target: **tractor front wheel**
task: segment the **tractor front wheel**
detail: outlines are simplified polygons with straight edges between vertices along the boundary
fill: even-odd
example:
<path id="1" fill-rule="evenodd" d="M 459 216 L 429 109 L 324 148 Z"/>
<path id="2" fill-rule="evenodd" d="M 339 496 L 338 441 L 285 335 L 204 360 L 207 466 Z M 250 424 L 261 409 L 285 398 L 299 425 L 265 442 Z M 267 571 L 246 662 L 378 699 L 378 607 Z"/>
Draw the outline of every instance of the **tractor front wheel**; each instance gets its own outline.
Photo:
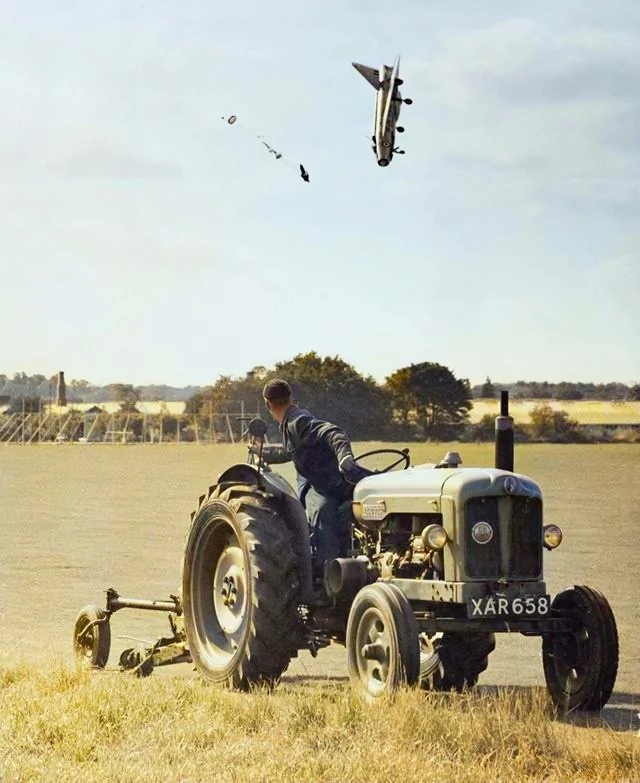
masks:
<path id="1" fill-rule="evenodd" d="M 405 596 L 396 586 L 379 582 L 362 588 L 357 594 L 350 609 L 346 634 L 347 661 L 349 676 L 354 689 L 369 702 L 373 702 L 380 697 L 395 690 L 403 684 L 413 685 L 417 682 L 420 672 L 420 655 L 417 625 L 410 604 Z"/>
<path id="2" fill-rule="evenodd" d="M 548 690 L 555 705 L 566 713 L 576 710 L 599 710 L 605 705 L 612 693 L 617 673 L 619 652 L 618 636 L 614 615 L 606 598 L 597 590 L 584 586 L 577 586 L 557 594 L 552 603 L 551 616 L 568 620 L 570 629 L 544 635 L 542 649 L 544 673 Z"/>
<path id="3" fill-rule="evenodd" d="M 295 632 L 298 621 L 299 582 L 290 532 L 261 492 L 247 490 L 244 494 L 232 489 L 205 501 L 195 513 L 185 547 L 182 595 L 185 629 L 191 656 L 198 670 L 210 680 L 239 689 L 246 689 L 255 684 L 275 684 L 287 667 L 296 648 Z"/>

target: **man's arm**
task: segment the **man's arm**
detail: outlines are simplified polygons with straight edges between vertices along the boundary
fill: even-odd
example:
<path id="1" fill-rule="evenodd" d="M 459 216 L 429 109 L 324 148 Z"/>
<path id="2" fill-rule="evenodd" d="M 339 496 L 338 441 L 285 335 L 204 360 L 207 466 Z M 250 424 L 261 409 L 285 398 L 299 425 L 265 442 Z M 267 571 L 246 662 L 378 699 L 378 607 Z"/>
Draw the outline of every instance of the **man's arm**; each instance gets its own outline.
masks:
<path id="1" fill-rule="evenodd" d="M 283 447 L 277 444 L 264 444 L 262 448 L 262 459 L 267 464 L 281 464 L 291 461 L 291 455 L 285 451 Z M 250 449 L 252 453 L 257 455 L 260 454 L 260 447 L 257 445 L 252 445 Z"/>
<path id="2" fill-rule="evenodd" d="M 339 463 L 346 457 L 354 458 L 351 444 L 346 432 L 336 425 L 314 417 L 309 414 L 295 417 L 289 425 L 295 444 L 311 446 L 320 441 L 326 443 L 334 453 Z"/>
<path id="3" fill-rule="evenodd" d="M 311 446 L 323 441 L 329 446 L 336 456 L 340 470 L 346 480 L 350 483 L 355 484 L 366 476 L 371 475 L 371 471 L 360 466 L 355 460 L 350 440 L 344 430 L 334 424 L 316 418 L 309 414 L 303 414 L 293 419 L 288 425 L 292 439 L 296 444 Z"/>

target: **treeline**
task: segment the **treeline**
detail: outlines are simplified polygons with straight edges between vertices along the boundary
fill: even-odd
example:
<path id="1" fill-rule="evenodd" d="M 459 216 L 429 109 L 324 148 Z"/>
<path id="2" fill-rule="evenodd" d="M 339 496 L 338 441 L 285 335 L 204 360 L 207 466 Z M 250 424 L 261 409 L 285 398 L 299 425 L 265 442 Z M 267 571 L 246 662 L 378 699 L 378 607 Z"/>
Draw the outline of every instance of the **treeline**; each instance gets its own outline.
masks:
<path id="1" fill-rule="evenodd" d="M 445 440 L 458 438 L 469 422 L 469 412 L 472 406 L 470 385 L 468 379 L 457 379 L 448 367 L 435 363 L 425 362 L 399 369 L 387 377 L 384 384 L 377 383 L 373 377 L 361 375 L 356 369 L 339 357 L 320 357 L 315 351 L 278 363 L 273 368 L 255 367 L 240 378 L 222 376 L 216 383 L 201 390 L 187 402 L 187 413 L 205 416 L 209 413 L 230 413 L 263 411 L 262 390 L 266 379 L 276 376 L 285 378 L 291 385 L 295 401 L 321 417 L 334 422 L 345 429 L 354 440 L 400 440 L 404 439 Z M 277 428 L 270 422 L 274 435 Z"/>
<path id="2" fill-rule="evenodd" d="M 522 380 L 508 383 L 494 382 L 487 376 L 485 383 L 471 386 L 471 398 L 498 398 L 500 390 L 508 389 L 511 399 L 632 401 L 640 401 L 640 384 L 627 385 L 617 382 L 598 384 L 587 382 L 566 382 L 554 383 Z M 131 384 L 115 383 L 99 386 L 82 379 L 70 379 L 66 384 L 68 401 L 98 403 L 117 400 L 123 386 L 132 389 L 137 400 L 187 401 L 206 387 L 196 385 L 181 387 L 158 384 L 136 386 Z M 29 376 L 22 372 L 10 376 L 0 373 L 0 398 L 5 402 L 18 398 L 32 397 L 46 401 L 55 398 L 57 375 L 49 377 L 39 374 Z"/>
<path id="3" fill-rule="evenodd" d="M 517 381 L 513 383 L 495 383 L 487 376 L 485 383 L 473 386 L 472 391 L 474 398 L 488 398 L 499 397 L 499 390 L 508 390 L 512 399 L 569 400 L 635 401 L 640 401 L 640 384 L 628 385 L 615 382 L 600 384 L 581 382 L 562 382 L 556 383 L 528 381 Z"/>
<path id="4" fill-rule="evenodd" d="M 486 416 L 480 422 L 472 424 L 469 419 L 474 397 L 498 397 L 501 389 L 508 389 L 512 398 L 576 400 L 578 393 L 597 399 L 625 400 L 640 399 L 640 388 L 617 384 L 575 384 L 571 394 L 567 384 L 536 383 L 520 381 L 514 384 L 493 384 L 488 377 L 485 384 L 471 388 L 468 379 L 458 379 L 447 366 L 431 362 L 413 364 L 396 370 L 381 384 L 372 377 L 363 375 L 338 356 L 320 356 L 313 351 L 268 367 L 256 366 L 241 377 L 220 376 L 214 384 L 204 387 L 136 386 L 119 382 L 98 388 L 83 380 L 70 380 L 67 384 L 67 403 L 117 401 L 123 413 L 136 413 L 138 402 L 145 399 L 186 400 L 185 414 L 191 418 L 194 427 L 205 426 L 214 414 L 228 414 L 234 417 L 258 413 L 268 420 L 272 437 L 278 438 L 277 428 L 266 412 L 262 398 L 262 389 L 267 378 L 276 376 L 285 377 L 291 384 L 296 401 L 316 414 L 343 427 L 354 440 L 411 441 L 491 440 L 494 436 L 494 415 Z M 0 402 L 10 401 L 10 411 L 37 412 L 42 403 L 55 398 L 57 376 L 49 377 L 19 373 L 10 378 L 0 374 Z M 530 423 L 518 426 L 518 439 L 523 440 L 548 440 L 556 442 L 575 442 L 589 439 L 582 427 L 563 413 L 542 404 L 532 412 Z"/>
<path id="5" fill-rule="evenodd" d="M 470 385 L 468 379 L 459 379 L 445 366 L 429 361 L 395 370 L 381 385 L 372 376 L 364 376 L 338 356 L 321 357 L 313 351 L 278 363 L 273 368 L 255 367 L 240 378 L 222 376 L 212 385 L 199 389 L 186 400 L 186 415 L 204 422 L 214 414 L 230 414 L 236 417 L 244 411 L 248 414 L 259 412 L 268 419 L 262 398 L 262 389 L 267 378 L 276 375 L 285 377 L 291 385 L 296 400 L 319 416 L 335 422 L 348 431 L 354 440 L 395 440 L 399 439 L 450 440 L 460 437 L 469 422 L 469 412 L 472 406 Z M 9 390 L 12 411 L 28 413 L 38 411 L 42 402 L 54 400 L 57 377 L 16 375 L 11 379 L 0 375 L 0 394 Z M 107 400 L 119 402 L 121 412 L 135 413 L 137 403 L 142 400 L 144 388 L 118 382 L 105 387 Z M 70 380 L 66 385 L 68 405 L 72 406 L 74 402 L 101 402 L 87 381 Z"/>
<path id="6" fill-rule="evenodd" d="M 132 389 L 136 398 L 142 400 L 185 401 L 200 390 L 201 386 L 174 387 L 166 385 L 149 385 L 135 386 L 130 384 L 118 383 L 97 386 L 84 379 L 74 379 L 66 381 L 67 400 L 70 404 L 82 402 L 98 403 L 110 401 L 119 401 L 122 388 Z M 6 402 L 21 398 L 40 399 L 44 401 L 55 400 L 57 385 L 57 374 L 49 377 L 39 374 L 29 376 L 22 372 L 10 377 L 0 373 L 0 398 Z"/>

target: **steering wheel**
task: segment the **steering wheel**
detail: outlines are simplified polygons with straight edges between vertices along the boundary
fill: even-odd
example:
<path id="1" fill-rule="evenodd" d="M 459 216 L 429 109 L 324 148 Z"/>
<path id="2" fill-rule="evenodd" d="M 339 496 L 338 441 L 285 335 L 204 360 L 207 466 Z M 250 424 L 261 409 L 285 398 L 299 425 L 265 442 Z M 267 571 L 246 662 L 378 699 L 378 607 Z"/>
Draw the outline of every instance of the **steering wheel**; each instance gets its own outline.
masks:
<path id="1" fill-rule="evenodd" d="M 374 455 L 385 454 L 400 456 L 398 459 L 381 469 L 372 471 L 374 473 L 385 473 L 390 471 L 394 468 L 404 462 L 402 469 L 405 470 L 409 467 L 410 463 L 409 449 L 405 448 L 401 450 L 384 448 L 385 449 L 377 449 L 359 455 L 355 457 L 355 461 L 358 462 L 363 459 Z"/>

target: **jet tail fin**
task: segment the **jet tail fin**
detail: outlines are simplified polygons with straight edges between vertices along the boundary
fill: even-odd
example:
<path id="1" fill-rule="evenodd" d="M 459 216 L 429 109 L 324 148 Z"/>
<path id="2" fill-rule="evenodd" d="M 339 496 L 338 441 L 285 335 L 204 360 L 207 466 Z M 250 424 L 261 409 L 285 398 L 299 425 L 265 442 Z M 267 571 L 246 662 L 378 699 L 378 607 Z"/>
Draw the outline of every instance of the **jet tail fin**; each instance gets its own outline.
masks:
<path id="1" fill-rule="evenodd" d="M 352 62 L 353 67 L 377 90 L 380 85 L 380 74 L 378 70 L 355 62 Z"/>

